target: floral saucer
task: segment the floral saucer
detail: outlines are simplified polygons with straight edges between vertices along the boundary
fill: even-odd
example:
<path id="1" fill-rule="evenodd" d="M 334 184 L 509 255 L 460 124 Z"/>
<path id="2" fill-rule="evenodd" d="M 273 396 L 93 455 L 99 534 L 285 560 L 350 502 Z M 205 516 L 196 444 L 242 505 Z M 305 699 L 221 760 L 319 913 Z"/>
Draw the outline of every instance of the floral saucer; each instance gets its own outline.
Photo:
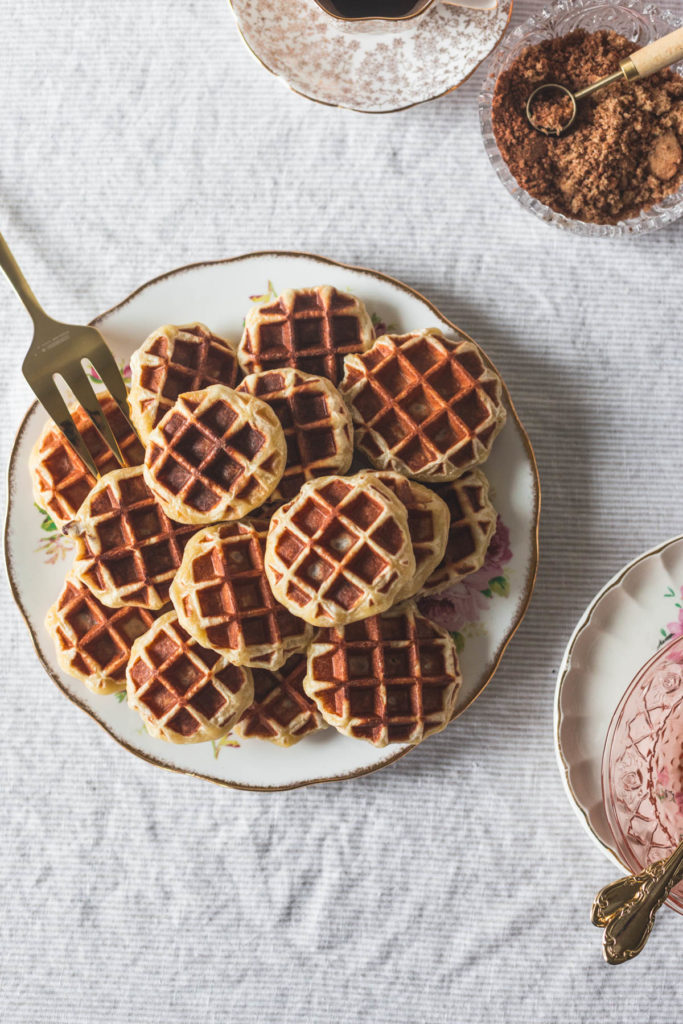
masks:
<path id="1" fill-rule="evenodd" d="M 7 569 L 14 596 L 26 620 L 39 657 L 49 675 L 65 695 L 97 721 L 126 749 L 157 765 L 241 789 L 283 789 L 366 774 L 394 761 L 413 748 L 395 743 L 383 749 L 343 736 L 330 727 L 285 750 L 263 741 L 233 740 L 177 746 L 150 737 L 120 695 L 98 696 L 59 669 L 53 645 L 44 626 L 45 614 L 59 592 L 73 555 L 72 540 L 58 531 L 46 513 L 33 505 L 27 458 L 44 422 L 45 413 L 34 402 L 19 430 L 10 462 L 8 510 L 5 537 Z M 131 353 L 158 324 L 203 321 L 215 332 L 236 342 L 241 335 L 244 316 L 251 303 L 290 288 L 330 284 L 361 297 L 372 314 L 376 329 L 401 331 L 435 325 L 451 336 L 463 334 L 414 290 L 382 274 L 303 254 L 270 252 L 185 267 L 148 283 L 95 321 L 126 371 Z M 537 537 L 540 497 L 536 464 L 528 439 L 505 390 L 509 415 L 485 468 L 499 515 L 498 527 L 484 568 L 446 593 L 423 603 L 423 608 L 455 635 L 464 681 L 455 710 L 458 716 L 477 698 L 492 677 L 508 643 L 522 619 L 531 596 L 538 558 Z"/>
<path id="2" fill-rule="evenodd" d="M 662 645 L 683 634 L 683 537 L 679 536 L 645 553 L 626 566 L 598 593 L 581 618 L 568 644 L 559 673 L 555 699 L 555 743 L 561 773 L 567 794 L 582 823 L 610 859 L 623 868 L 626 860 L 610 826 L 603 796 L 603 754 L 614 714 L 634 678 Z"/>
<path id="3" fill-rule="evenodd" d="M 263 66 L 285 82 L 293 91 L 320 103 L 373 113 L 397 111 L 440 96 L 462 85 L 501 40 L 509 22 L 513 0 L 502 0 L 491 10 L 471 8 L 491 6 L 489 0 L 467 0 L 472 6 L 464 7 L 436 3 L 418 17 L 369 32 L 360 24 L 350 24 L 327 15 L 314 0 L 298 0 L 294 3 L 277 0 L 229 0 L 243 41 Z"/>

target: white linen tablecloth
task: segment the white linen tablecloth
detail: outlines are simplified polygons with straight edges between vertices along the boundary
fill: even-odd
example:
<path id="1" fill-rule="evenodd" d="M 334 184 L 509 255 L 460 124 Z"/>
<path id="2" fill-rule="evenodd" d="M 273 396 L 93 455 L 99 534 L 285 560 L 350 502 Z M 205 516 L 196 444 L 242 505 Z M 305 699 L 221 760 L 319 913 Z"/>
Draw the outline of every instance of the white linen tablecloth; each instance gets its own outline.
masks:
<path id="1" fill-rule="evenodd" d="M 57 317 L 85 322 L 146 280 L 180 264 L 269 248 L 306 250 L 381 269 L 413 285 L 482 344 L 505 376 L 538 455 L 544 498 L 541 569 L 532 608 L 487 692 L 457 724 L 396 765 L 364 779 L 274 795 L 236 792 L 158 770 L 131 756 L 59 693 L 43 672 L 6 586 L 0 596 L 3 665 L 0 724 L 0 1021 L 135 1024 L 358 1022 L 365 1024 L 678 1021 L 683 921 L 663 911 L 648 948 L 635 963 L 615 970 L 601 963 L 600 934 L 588 921 L 591 898 L 615 871 L 583 832 L 564 795 L 553 751 L 552 695 L 562 650 L 582 609 L 605 580 L 640 551 L 681 530 L 682 327 L 681 314 L 683 222 L 643 239 L 612 242 L 574 237 L 540 223 L 514 203 L 497 181 L 482 148 L 476 107 L 481 71 L 455 94 L 396 115 L 366 116 L 315 105 L 286 91 L 243 48 L 224 0 L 4 1 L 0 5 L 0 224 L 40 299 Z M 2 448 L 6 457 L 30 395 L 19 370 L 31 324 L 9 288 L 0 281 L 0 330 L 6 362 L 0 386 Z M 538 5 L 520 0 L 513 24 Z"/>

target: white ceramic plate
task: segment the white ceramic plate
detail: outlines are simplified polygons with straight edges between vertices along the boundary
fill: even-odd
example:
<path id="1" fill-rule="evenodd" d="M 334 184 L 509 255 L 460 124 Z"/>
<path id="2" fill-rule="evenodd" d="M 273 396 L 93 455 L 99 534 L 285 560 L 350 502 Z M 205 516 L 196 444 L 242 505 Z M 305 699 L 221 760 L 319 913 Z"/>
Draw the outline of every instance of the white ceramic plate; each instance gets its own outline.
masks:
<path id="1" fill-rule="evenodd" d="M 259 62 L 296 92 L 320 103 L 371 113 L 393 112 L 440 96 L 458 87 L 469 77 L 503 37 L 510 18 L 513 0 L 500 0 L 494 10 L 476 10 L 437 3 L 419 17 L 394 24 L 381 31 L 342 22 L 324 13 L 313 0 L 229 0 L 242 38 Z M 474 7 L 481 1 L 472 0 Z"/>
<path id="2" fill-rule="evenodd" d="M 137 715 L 115 696 L 94 696 L 80 682 L 62 673 L 43 623 L 49 605 L 57 598 L 71 559 L 70 540 L 50 528 L 34 505 L 26 462 L 46 416 L 34 404 L 19 430 L 10 462 L 9 499 L 5 541 L 8 572 L 15 598 L 25 617 L 44 667 L 63 692 L 93 717 L 127 749 L 154 763 L 232 786 L 257 789 L 288 788 L 331 779 L 346 778 L 372 771 L 402 756 L 410 747 L 398 744 L 380 750 L 327 729 L 286 750 L 263 741 L 176 746 L 148 737 Z M 314 256 L 285 253 L 258 253 L 230 260 L 185 267 L 152 281 L 95 321 L 124 367 L 134 349 L 160 324 L 202 321 L 219 334 L 238 341 L 244 316 L 253 299 L 288 288 L 330 284 L 355 293 L 365 301 L 377 324 L 401 331 L 435 325 L 452 335 L 459 332 L 428 301 L 403 284 L 375 272 L 345 266 Z M 487 469 L 501 521 L 486 567 L 435 605 L 433 611 L 458 635 L 464 680 L 457 711 L 461 713 L 478 695 L 492 676 L 505 648 L 525 612 L 532 591 L 537 561 L 537 533 L 540 498 L 536 465 L 527 437 L 511 405 L 509 420 L 497 440 Z"/>
<path id="3" fill-rule="evenodd" d="M 618 573 L 597 595 L 580 620 L 568 644 L 559 673 L 555 702 L 555 740 L 561 773 L 569 799 L 582 822 L 610 859 L 622 867 L 605 812 L 602 793 L 602 757 L 610 721 L 623 695 L 636 674 L 666 639 L 683 632 L 683 537 L 677 537 L 640 556 Z"/>

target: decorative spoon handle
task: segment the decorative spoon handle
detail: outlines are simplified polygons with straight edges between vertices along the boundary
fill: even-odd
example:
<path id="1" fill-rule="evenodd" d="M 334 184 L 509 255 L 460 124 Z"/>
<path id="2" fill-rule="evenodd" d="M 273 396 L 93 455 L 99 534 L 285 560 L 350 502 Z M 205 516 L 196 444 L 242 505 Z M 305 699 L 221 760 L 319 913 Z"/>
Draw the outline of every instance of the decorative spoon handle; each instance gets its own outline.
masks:
<path id="1" fill-rule="evenodd" d="M 683 841 L 669 857 L 651 864 L 637 876 L 628 876 L 606 886 L 598 894 L 592 908 L 591 919 L 594 924 L 605 929 L 603 940 L 603 955 L 608 963 L 619 964 L 635 957 L 643 949 L 652 930 L 656 913 L 667 898 L 671 890 L 683 877 Z"/>
<path id="2" fill-rule="evenodd" d="M 604 928 L 624 907 L 636 894 L 641 885 L 647 881 L 650 876 L 645 871 L 637 875 L 629 875 L 619 879 L 603 887 L 597 895 L 591 909 L 591 922 L 597 927 Z"/>
<path id="3" fill-rule="evenodd" d="M 683 26 L 656 40 L 620 61 L 618 71 L 597 80 L 575 93 L 575 100 L 582 99 L 600 90 L 616 81 L 625 79 L 630 82 L 643 79 L 683 59 Z"/>
<path id="4" fill-rule="evenodd" d="M 635 52 L 628 58 L 621 62 L 622 69 L 627 79 L 632 80 L 645 78 L 675 63 L 683 58 L 683 26 Z"/>

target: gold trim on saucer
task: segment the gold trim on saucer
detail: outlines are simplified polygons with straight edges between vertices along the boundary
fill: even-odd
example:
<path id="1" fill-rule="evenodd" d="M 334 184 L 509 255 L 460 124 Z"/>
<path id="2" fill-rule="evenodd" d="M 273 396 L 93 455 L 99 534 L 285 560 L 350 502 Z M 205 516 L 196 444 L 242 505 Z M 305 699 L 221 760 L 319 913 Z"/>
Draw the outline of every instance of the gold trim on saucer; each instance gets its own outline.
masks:
<path id="1" fill-rule="evenodd" d="M 267 64 L 254 49 L 245 36 L 234 8 L 232 0 L 226 0 L 234 19 L 236 27 L 244 45 L 261 67 L 283 84 L 293 94 L 322 106 L 335 109 L 344 109 L 375 116 L 398 113 L 441 98 L 461 88 L 486 61 L 500 44 L 509 27 L 515 0 L 509 0 L 509 4 L 506 21 L 498 37 L 489 50 L 464 78 L 436 95 L 388 110 L 367 110 L 347 104 L 329 102 L 310 96 L 291 85 L 289 81 Z M 498 5 L 506 0 L 497 0 L 497 6 L 491 9 L 491 13 L 497 11 Z"/>
<path id="2" fill-rule="evenodd" d="M 34 402 L 27 412 L 18 430 L 10 456 L 8 474 L 8 498 L 5 525 L 4 548 L 7 574 L 14 599 L 25 621 L 38 657 L 48 675 L 66 697 L 80 708 L 124 748 L 142 760 L 167 770 L 210 781 L 228 788 L 260 792 L 275 792 L 330 782 L 337 782 L 368 775 L 397 761 L 415 748 L 410 746 L 369 767 L 344 774 L 307 780 L 289 785 L 266 787 L 230 782 L 214 776 L 177 767 L 160 757 L 152 756 L 135 749 L 76 696 L 68 691 L 47 662 L 20 597 L 9 548 L 9 522 L 13 496 L 18 486 L 17 473 L 25 468 L 17 463 L 17 449 L 38 403 Z M 146 289 L 164 280 L 195 269 L 238 262 L 259 257 L 297 259 L 308 259 L 387 282 L 421 301 L 453 330 L 468 340 L 473 340 L 449 320 L 421 293 L 391 276 L 363 267 L 344 263 L 306 252 L 276 251 L 258 251 L 231 258 L 193 263 L 157 276 L 136 289 L 126 298 L 91 321 L 91 326 L 98 326 L 111 314 L 120 310 Z M 512 419 L 518 429 L 533 472 L 534 520 L 531 532 L 531 552 L 523 593 L 515 613 L 513 624 L 491 659 L 484 682 L 468 702 L 453 717 L 458 717 L 468 709 L 490 683 L 512 638 L 521 624 L 532 596 L 537 573 L 539 552 L 540 482 L 536 458 L 527 433 L 518 416 L 504 380 L 504 395 Z M 481 348 L 483 360 L 495 371 L 495 366 Z"/>

